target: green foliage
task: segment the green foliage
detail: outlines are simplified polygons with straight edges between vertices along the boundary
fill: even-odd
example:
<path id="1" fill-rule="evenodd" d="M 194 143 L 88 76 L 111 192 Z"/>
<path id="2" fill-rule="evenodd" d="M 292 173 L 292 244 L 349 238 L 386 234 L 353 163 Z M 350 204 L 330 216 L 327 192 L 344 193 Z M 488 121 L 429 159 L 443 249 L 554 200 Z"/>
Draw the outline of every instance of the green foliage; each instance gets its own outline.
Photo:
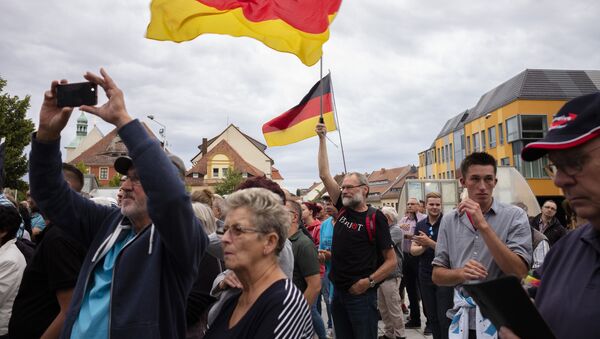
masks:
<path id="1" fill-rule="evenodd" d="M 111 178 L 108 184 L 109 187 L 118 187 L 120 186 L 121 174 L 117 173 Z"/>
<path id="2" fill-rule="evenodd" d="M 227 195 L 232 193 L 235 189 L 244 179 L 241 172 L 237 171 L 232 168 L 229 168 L 228 175 L 223 182 L 219 183 L 215 188 L 216 193 L 222 196 Z"/>
<path id="3" fill-rule="evenodd" d="M 82 162 L 84 161 L 81 161 L 74 166 L 81 171 L 84 175 L 87 174 L 89 174 L 89 168 Z"/>
<path id="4" fill-rule="evenodd" d="M 27 163 L 27 159 L 23 151 L 30 141 L 31 134 L 34 130 L 34 125 L 32 121 L 25 116 L 30 106 L 30 95 L 21 100 L 18 96 L 11 96 L 3 91 L 8 82 L 0 77 L 0 138 L 6 137 L 6 150 L 4 167 L 6 171 L 6 180 L 3 186 L 17 189 L 23 191 L 27 189 L 27 184 L 20 178 L 28 172 Z"/>

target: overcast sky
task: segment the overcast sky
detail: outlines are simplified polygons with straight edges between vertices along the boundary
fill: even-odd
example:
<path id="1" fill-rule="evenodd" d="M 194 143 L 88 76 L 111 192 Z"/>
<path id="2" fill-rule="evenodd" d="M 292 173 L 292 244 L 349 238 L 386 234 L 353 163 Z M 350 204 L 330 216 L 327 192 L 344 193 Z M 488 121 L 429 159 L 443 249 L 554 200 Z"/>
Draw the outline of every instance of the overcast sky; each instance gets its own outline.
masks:
<path id="1" fill-rule="evenodd" d="M 600 26 L 598 22 L 600 3 L 594 0 L 576 1 L 469 1 L 345 0 L 331 28 L 330 40 L 324 45 L 324 70 L 331 70 L 348 170 L 369 171 L 418 163 L 417 153 L 429 147 L 447 119 L 475 105 L 481 95 L 527 68 L 578 69 L 600 69 Z M 143 38 L 150 16 L 149 1 L 74 1 L 0 1 L 0 76 L 8 81 L 7 91 L 12 95 L 32 95 L 29 117 L 37 124 L 41 99 L 51 80 L 65 78 L 72 82 L 81 82 L 83 72 L 105 67 L 125 93 L 129 114 L 146 122 L 158 133 L 159 126 L 145 118 L 150 113 L 167 126 L 167 138 L 173 152 L 181 156 L 189 168 L 202 138 L 215 136 L 231 123 L 263 143 L 262 124 L 297 104 L 319 77 L 319 66 L 305 67 L 295 56 L 271 50 L 256 40 L 217 35 L 205 35 L 186 43 L 159 42 Z M 317 139 L 313 138 L 289 146 L 269 148 L 267 152 L 285 179 L 285 186 L 290 189 L 308 186 L 319 178 L 316 163 Z M 331 170 L 337 173 L 343 170 L 340 150 L 329 143 Z M 66 146 L 75 135 L 76 110 L 64 132 L 61 145 Z M 113 127 L 96 119 L 99 127 L 105 135 Z M 337 132 L 329 135 L 339 145 Z"/>

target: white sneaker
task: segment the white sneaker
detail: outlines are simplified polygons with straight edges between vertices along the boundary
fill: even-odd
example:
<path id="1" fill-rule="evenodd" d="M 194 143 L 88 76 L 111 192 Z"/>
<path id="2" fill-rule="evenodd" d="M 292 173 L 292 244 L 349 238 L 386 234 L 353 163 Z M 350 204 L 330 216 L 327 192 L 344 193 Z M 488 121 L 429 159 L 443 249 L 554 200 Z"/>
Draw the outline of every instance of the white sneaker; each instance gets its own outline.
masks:
<path id="1" fill-rule="evenodd" d="M 326 331 L 326 334 L 327 338 L 331 338 L 330 339 L 334 338 L 333 330 L 330 328 L 329 327 Z"/>

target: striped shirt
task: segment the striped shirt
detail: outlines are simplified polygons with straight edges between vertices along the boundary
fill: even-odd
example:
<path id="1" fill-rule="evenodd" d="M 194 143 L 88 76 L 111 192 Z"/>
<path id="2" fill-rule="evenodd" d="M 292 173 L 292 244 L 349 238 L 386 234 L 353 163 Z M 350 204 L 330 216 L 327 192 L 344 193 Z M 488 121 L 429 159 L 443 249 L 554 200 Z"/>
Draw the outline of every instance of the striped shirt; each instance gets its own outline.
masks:
<path id="1" fill-rule="evenodd" d="M 240 295 L 234 297 L 227 301 L 222 310 L 206 334 L 204 339 L 219 338 L 245 338 L 278 339 L 313 338 L 313 329 L 309 306 L 301 293 L 289 279 L 283 279 L 274 283 L 262 293 L 246 313 L 233 327 L 229 328 L 229 321 L 234 310 Z"/>

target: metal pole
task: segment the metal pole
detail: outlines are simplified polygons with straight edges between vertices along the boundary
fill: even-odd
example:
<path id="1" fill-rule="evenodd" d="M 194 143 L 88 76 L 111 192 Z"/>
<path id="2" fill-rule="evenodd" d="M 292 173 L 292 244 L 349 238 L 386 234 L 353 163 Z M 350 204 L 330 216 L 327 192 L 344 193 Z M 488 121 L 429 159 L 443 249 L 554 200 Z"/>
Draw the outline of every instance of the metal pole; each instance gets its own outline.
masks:
<path id="1" fill-rule="evenodd" d="M 333 105 L 334 117 L 339 137 L 342 156 L 344 168 L 344 174 L 347 173 L 347 169 L 345 157 L 345 154 L 343 146 L 341 130 L 338 117 L 334 91 L 333 81 L 331 77 L 331 71 L 329 70 L 332 99 Z"/>
<path id="2" fill-rule="evenodd" d="M 319 84 L 320 90 L 320 117 L 319 121 L 320 123 L 324 123 L 323 112 L 323 85 L 322 81 L 323 77 L 323 62 L 322 64 L 323 57 L 321 57 L 320 60 L 320 86 Z"/>

